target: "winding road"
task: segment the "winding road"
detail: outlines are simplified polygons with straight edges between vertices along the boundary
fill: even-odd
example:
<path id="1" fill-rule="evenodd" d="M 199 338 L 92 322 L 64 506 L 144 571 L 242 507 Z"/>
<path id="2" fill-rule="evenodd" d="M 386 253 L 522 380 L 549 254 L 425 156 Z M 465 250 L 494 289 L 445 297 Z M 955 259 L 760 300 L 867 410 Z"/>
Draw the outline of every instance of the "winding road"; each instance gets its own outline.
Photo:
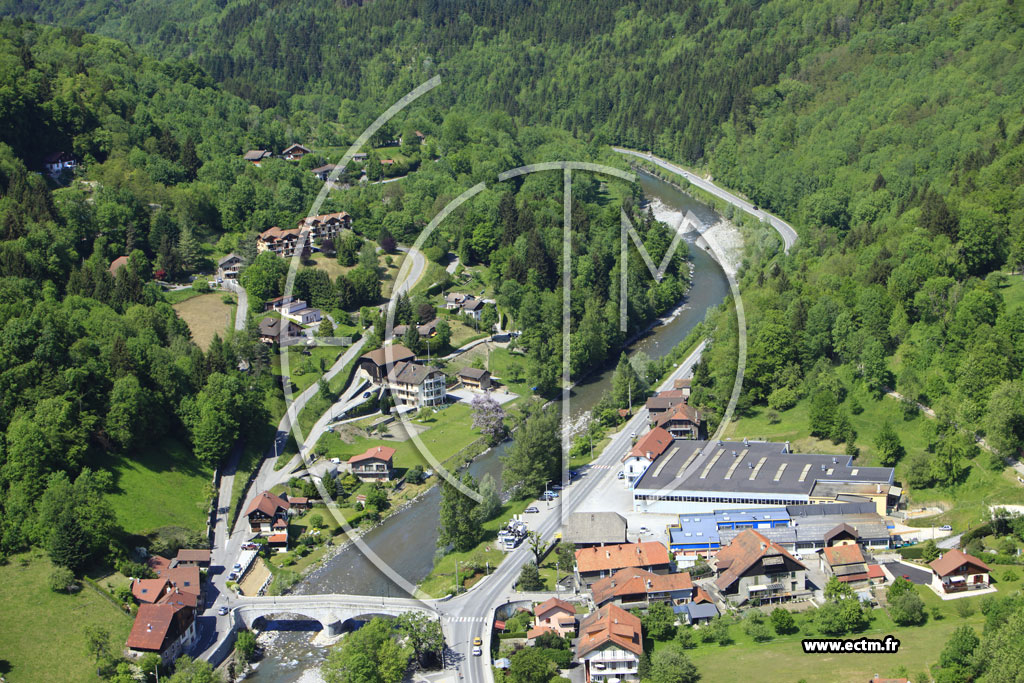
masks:
<path id="1" fill-rule="evenodd" d="M 798 239 L 797 233 L 791 225 L 774 215 L 761 209 L 732 193 L 719 187 L 712 182 L 696 175 L 679 166 L 648 153 L 617 147 L 612 147 L 615 152 L 644 159 L 683 177 L 692 184 L 724 200 L 760 220 L 767 219 L 773 228 L 779 233 L 784 245 L 784 250 L 787 254 Z"/>

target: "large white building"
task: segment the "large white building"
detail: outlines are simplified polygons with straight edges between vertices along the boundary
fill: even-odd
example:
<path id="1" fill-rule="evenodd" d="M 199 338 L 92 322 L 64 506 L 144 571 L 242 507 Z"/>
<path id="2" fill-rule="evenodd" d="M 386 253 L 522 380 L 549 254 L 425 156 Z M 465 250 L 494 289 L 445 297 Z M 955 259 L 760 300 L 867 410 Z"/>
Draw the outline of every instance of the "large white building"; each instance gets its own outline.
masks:
<path id="1" fill-rule="evenodd" d="M 902 490 L 894 484 L 894 468 L 857 466 L 850 456 L 792 453 L 788 443 L 719 441 L 713 442 L 676 439 L 646 470 L 633 485 L 633 511 L 671 514 L 700 513 L 733 508 L 800 505 L 814 503 L 872 501 L 880 515 L 898 503 Z"/>

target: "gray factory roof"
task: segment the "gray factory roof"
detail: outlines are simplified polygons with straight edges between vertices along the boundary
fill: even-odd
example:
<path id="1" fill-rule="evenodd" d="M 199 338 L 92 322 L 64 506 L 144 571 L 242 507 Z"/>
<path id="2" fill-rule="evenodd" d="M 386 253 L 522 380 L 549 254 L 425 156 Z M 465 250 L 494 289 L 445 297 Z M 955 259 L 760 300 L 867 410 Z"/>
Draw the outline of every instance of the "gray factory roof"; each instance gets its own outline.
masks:
<path id="1" fill-rule="evenodd" d="M 878 484 L 887 485 L 893 483 L 893 469 L 884 467 L 863 467 L 852 464 L 852 456 L 789 453 L 785 444 L 769 442 L 698 441 L 677 439 L 647 470 L 635 485 L 635 489 L 676 491 L 680 490 L 713 492 L 726 491 L 742 493 L 808 495 L 813 492 L 839 490 L 846 492 L 876 492 Z M 849 484 L 856 484 L 855 491 L 849 490 Z"/>
<path id="2" fill-rule="evenodd" d="M 770 540 L 780 544 L 806 543 L 823 544 L 825 536 L 840 523 L 845 523 L 854 528 L 859 538 L 869 541 L 874 540 L 888 539 L 890 534 L 882 518 L 875 511 L 865 513 L 850 513 L 839 516 L 834 514 L 794 517 L 791 522 L 795 526 L 756 529 L 756 530 Z M 743 529 L 718 529 L 721 546 L 728 545 L 737 534 L 741 533 Z"/>

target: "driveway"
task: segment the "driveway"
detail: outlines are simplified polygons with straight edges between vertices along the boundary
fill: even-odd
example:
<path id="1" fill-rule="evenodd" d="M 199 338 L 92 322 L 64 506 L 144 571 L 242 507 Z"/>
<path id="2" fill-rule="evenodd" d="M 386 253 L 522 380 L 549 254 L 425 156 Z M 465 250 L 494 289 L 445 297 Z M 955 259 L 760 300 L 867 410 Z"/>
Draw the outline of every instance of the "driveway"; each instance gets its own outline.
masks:
<path id="1" fill-rule="evenodd" d="M 911 582 L 920 585 L 926 585 L 930 584 L 932 576 L 930 571 L 900 562 L 887 562 L 882 565 L 887 568 L 892 574 L 895 577 L 907 576 Z"/>

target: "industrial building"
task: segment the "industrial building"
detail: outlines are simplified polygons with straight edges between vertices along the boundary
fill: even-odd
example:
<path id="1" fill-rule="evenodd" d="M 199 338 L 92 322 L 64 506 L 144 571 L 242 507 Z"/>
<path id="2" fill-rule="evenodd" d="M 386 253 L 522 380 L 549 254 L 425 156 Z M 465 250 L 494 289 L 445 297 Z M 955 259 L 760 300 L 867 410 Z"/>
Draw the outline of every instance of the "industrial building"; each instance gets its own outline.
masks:
<path id="1" fill-rule="evenodd" d="M 779 507 L 838 502 L 872 502 L 877 512 L 883 515 L 898 504 L 902 490 L 894 484 L 894 468 L 857 466 L 850 456 L 792 453 L 788 443 L 718 441 L 714 442 L 674 439 L 633 483 L 633 509 L 637 512 L 676 514 L 708 513 L 717 510 L 772 506 Z"/>

